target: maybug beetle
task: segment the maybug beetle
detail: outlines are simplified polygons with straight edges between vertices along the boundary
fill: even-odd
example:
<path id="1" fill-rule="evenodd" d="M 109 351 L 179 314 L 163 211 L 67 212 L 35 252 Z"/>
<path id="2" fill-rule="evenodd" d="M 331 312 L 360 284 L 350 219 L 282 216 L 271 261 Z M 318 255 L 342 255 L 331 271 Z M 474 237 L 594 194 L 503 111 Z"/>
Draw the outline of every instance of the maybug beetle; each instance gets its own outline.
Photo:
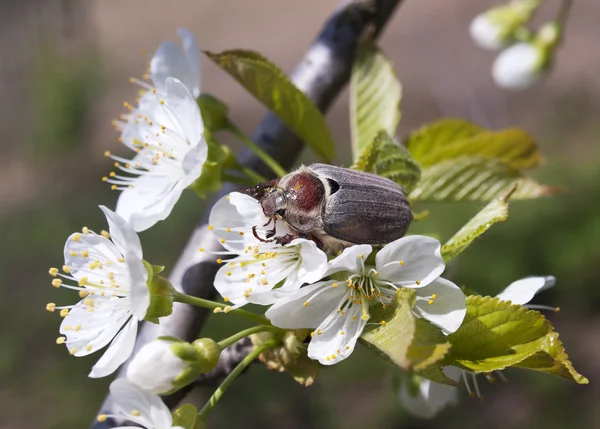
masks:
<path id="1" fill-rule="evenodd" d="M 280 179 L 273 180 L 242 191 L 260 201 L 264 213 L 269 219 L 268 225 L 273 221 L 273 227 L 264 238 L 258 236 L 254 227 L 255 237 L 262 241 L 286 244 L 295 238 L 302 237 L 311 239 L 325 249 L 338 250 L 352 244 L 384 244 L 404 236 L 413 218 L 411 208 L 402 188 L 391 180 L 365 172 L 323 164 L 313 164 L 308 166 L 304 166 Z M 276 224 L 279 219 L 285 221 L 293 233 L 280 237 L 274 237 L 276 233 Z"/>

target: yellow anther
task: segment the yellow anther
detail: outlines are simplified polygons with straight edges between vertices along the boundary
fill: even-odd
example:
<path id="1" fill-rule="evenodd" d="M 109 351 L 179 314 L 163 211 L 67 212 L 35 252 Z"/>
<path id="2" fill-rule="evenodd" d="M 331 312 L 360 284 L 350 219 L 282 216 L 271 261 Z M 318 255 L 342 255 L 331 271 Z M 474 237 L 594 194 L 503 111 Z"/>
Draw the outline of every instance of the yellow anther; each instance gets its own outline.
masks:
<path id="1" fill-rule="evenodd" d="M 359 257 L 361 258 L 359 259 L 364 259 L 364 255 L 361 254 Z"/>
<path id="2" fill-rule="evenodd" d="M 338 287 L 338 283 L 334 283 L 333 282 L 332 287 L 336 288 L 334 287 Z"/>
<path id="3" fill-rule="evenodd" d="M 89 298 L 88 298 L 83 301 L 84 305 L 89 307 L 93 307 L 94 303 L 93 299 Z"/>
<path id="4" fill-rule="evenodd" d="M 249 273 L 248 276 L 249 280 L 250 279 L 255 277 L 255 274 L 253 273 Z"/>
<path id="5" fill-rule="evenodd" d="M 222 308 L 218 307 L 214 309 L 213 312 L 214 313 L 219 313 L 223 311 Z"/>
<path id="6" fill-rule="evenodd" d="M 240 235 L 241 236 L 245 235 L 244 234 L 244 232 L 241 231 L 237 233 Z"/>
<path id="7" fill-rule="evenodd" d="M 421 281 L 417 280 L 415 282 L 417 286 L 421 284 Z"/>
<path id="8" fill-rule="evenodd" d="M 268 281 L 267 279 L 263 277 L 260 281 L 262 285 L 268 285 Z"/>
<path id="9" fill-rule="evenodd" d="M 88 351 L 88 352 L 92 350 L 92 346 L 90 345 L 86 345 L 86 351 Z"/>
<path id="10" fill-rule="evenodd" d="M 77 325 L 74 330 L 76 331 L 74 332 L 78 332 L 80 331 L 82 326 L 81 325 Z"/>
<path id="11" fill-rule="evenodd" d="M 220 241 L 223 245 L 225 243 L 225 239 L 220 239 Z"/>
<path id="12" fill-rule="evenodd" d="M 70 271 L 70 267 L 69 267 L 65 265 L 63 265 L 62 269 L 65 273 L 69 273 Z"/>
<path id="13" fill-rule="evenodd" d="M 89 230 L 88 227 L 84 226 L 82 229 L 82 233 L 86 235 L 89 234 Z"/>
<path id="14" fill-rule="evenodd" d="M 107 157 L 109 157 L 111 154 L 111 152 L 107 150 L 107 151 L 104 152 L 104 156 Z"/>
<path id="15" fill-rule="evenodd" d="M 107 231 L 103 230 L 102 229 L 101 234 L 102 236 L 108 239 L 110 238 L 110 234 Z"/>
<path id="16" fill-rule="evenodd" d="M 224 297 L 224 301 L 227 302 L 229 302 L 229 297 Z"/>
<path id="17" fill-rule="evenodd" d="M 265 264 L 264 262 L 260 264 L 264 267 L 266 267 L 266 263 Z"/>
<path id="18" fill-rule="evenodd" d="M 131 415 L 135 416 L 136 417 L 140 416 L 141 415 L 140 411 L 139 411 L 135 409 L 131 411 Z"/>
<path id="19" fill-rule="evenodd" d="M 428 302 L 429 305 L 433 304 L 434 302 L 433 298 L 432 300 L 431 298 Z"/>
<path id="20" fill-rule="evenodd" d="M 69 313 L 69 309 L 68 309 L 64 308 L 66 309 L 61 309 L 60 314 L 61 317 L 66 317 Z"/>
<path id="21" fill-rule="evenodd" d="M 317 335 L 322 335 L 322 330 L 318 329 L 320 330 L 317 330 Z"/>
<path id="22" fill-rule="evenodd" d="M 315 333 L 313 330 L 310 334 L 311 337 L 314 337 Z"/>
<path id="23" fill-rule="evenodd" d="M 80 287 L 85 285 L 86 284 L 88 280 L 87 277 L 82 277 L 78 282 L 78 284 Z"/>
<path id="24" fill-rule="evenodd" d="M 221 258 L 219 258 L 215 261 L 219 264 L 221 264 L 223 262 Z"/>
<path id="25" fill-rule="evenodd" d="M 123 263 L 125 262 L 125 258 L 123 257 L 118 257 L 117 260 L 118 262 Z"/>
<path id="26" fill-rule="evenodd" d="M 367 320 L 369 319 L 369 314 L 363 314 L 361 317 L 361 319 L 366 321 Z"/>
<path id="27" fill-rule="evenodd" d="M 46 310 L 50 312 L 54 312 L 56 307 L 56 304 L 54 303 L 48 303 L 46 306 Z"/>
<path id="28" fill-rule="evenodd" d="M 67 339 L 63 336 L 56 338 L 56 344 L 61 345 L 59 344 L 64 344 L 66 340 Z"/>
<path id="29" fill-rule="evenodd" d="M 111 177 L 115 177 L 116 175 L 116 173 L 114 172 L 110 172 L 109 175 Z"/>
<path id="30" fill-rule="evenodd" d="M 326 361 L 330 361 L 331 359 L 328 355 L 326 358 Z"/>
<path id="31" fill-rule="evenodd" d="M 231 306 L 227 306 L 222 310 L 226 313 L 227 313 L 231 311 Z"/>
<path id="32" fill-rule="evenodd" d="M 260 274 L 263 275 L 265 275 L 267 273 L 263 270 L 261 270 Z"/>
<path id="33" fill-rule="evenodd" d="M 59 270 L 56 268 L 50 268 L 49 270 L 49 274 L 54 277 L 58 274 Z"/>
<path id="34" fill-rule="evenodd" d="M 115 185 L 111 185 L 111 190 L 117 190 L 117 186 Z"/>
<path id="35" fill-rule="evenodd" d="M 159 103 L 162 105 L 164 105 L 165 101 L 164 103 L 164 100 L 160 100 Z"/>
<path id="36" fill-rule="evenodd" d="M 243 295 L 245 298 L 249 298 L 250 294 L 252 290 L 250 287 L 249 289 L 247 289 L 243 291 Z"/>
<path id="37" fill-rule="evenodd" d="M 102 182 L 106 182 L 108 181 L 108 177 L 106 176 L 104 176 L 101 178 Z"/>
<path id="38" fill-rule="evenodd" d="M 229 265 L 231 267 L 235 267 L 235 262 L 230 262 Z"/>
<path id="39" fill-rule="evenodd" d="M 386 324 L 386 321 L 383 320 L 379 323 L 383 326 L 386 326 L 387 322 Z"/>
<path id="40" fill-rule="evenodd" d="M 432 298 L 434 301 L 437 297 L 437 294 L 433 293 L 435 294 L 432 294 Z"/>
<path id="41" fill-rule="evenodd" d="M 84 298 L 89 295 L 89 292 L 85 290 L 81 290 L 80 292 L 79 290 L 79 294 L 78 292 L 80 298 Z"/>
<path id="42" fill-rule="evenodd" d="M 340 335 L 344 335 L 346 333 L 344 331 L 340 331 Z"/>
<path id="43" fill-rule="evenodd" d="M 56 288 L 60 287 L 62 282 L 62 280 L 60 279 L 56 279 L 52 280 L 51 284 Z"/>
<path id="44" fill-rule="evenodd" d="M 231 276 L 232 274 L 231 270 L 230 272 L 229 270 L 227 273 L 227 276 Z"/>
<path id="45" fill-rule="evenodd" d="M 85 258 L 87 258 L 89 256 L 89 252 L 86 250 L 82 250 L 81 252 L 81 256 Z"/>
<path id="46" fill-rule="evenodd" d="M 72 329 L 70 325 L 67 325 L 62 328 L 64 331 L 68 331 Z"/>
<path id="47" fill-rule="evenodd" d="M 71 348 L 70 350 L 70 354 L 73 355 L 77 353 L 78 351 L 78 349 L 74 347 L 75 348 Z"/>
<path id="48" fill-rule="evenodd" d="M 106 414 L 101 414 L 97 416 L 97 421 L 101 423 L 106 421 L 108 417 Z"/>
<path id="49" fill-rule="evenodd" d="M 331 358 L 333 361 L 336 357 L 336 355 L 334 354 L 333 355 L 332 353 Z"/>
<path id="50" fill-rule="evenodd" d="M 346 346 L 346 350 L 350 350 L 350 346 Z"/>
<path id="51" fill-rule="evenodd" d="M 79 241 L 81 237 L 80 234 L 77 233 L 73 235 L 73 240 L 74 242 L 78 242 Z"/>
<path id="52" fill-rule="evenodd" d="M 199 249 L 199 252 L 203 253 L 205 250 L 203 247 Z"/>
<path id="53" fill-rule="evenodd" d="M 554 310 L 554 312 L 560 312 L 560 307 L 556 307 Z"/>
<path id="54" fill-rule="evenodd" d="M 226 230 L 226 232 L 229 232 L 227 233 L 231 232 L 231 228 L 229 227 L 227 227 Z"/>
<path id="55" fill-rule="evenodd" d="M 404 261 L 400 260 L 402 261 L 399 261 L 399 265 L 402 266 L 405 264 Z"/>
<path id="56" fill-rule="evenodd" d="M 306 308 L 309 304 L 309 303 L 308 301 L 304 302 L 303 306 L 304 305 Z"/>

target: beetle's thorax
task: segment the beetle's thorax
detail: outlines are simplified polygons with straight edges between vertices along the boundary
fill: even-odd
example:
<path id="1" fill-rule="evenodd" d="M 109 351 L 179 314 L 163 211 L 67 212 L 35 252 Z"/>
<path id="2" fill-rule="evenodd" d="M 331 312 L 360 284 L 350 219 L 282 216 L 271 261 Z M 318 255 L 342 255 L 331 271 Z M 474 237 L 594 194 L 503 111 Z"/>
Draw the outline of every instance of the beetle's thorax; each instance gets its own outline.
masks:
<path id="1" fill-rule="evenodd" d="M 300 169 L 282 178 L 278 185 L 278 189 L 284 192 L 286 203 L 286 207 L 282 216 L 291 228 L 301 233 L 308 233 L 322 226 L 321 218 L 322 210 L 325 200 L 325 189 L 321 180 L 313 173 L 305 167 L 301 167 Z"/>

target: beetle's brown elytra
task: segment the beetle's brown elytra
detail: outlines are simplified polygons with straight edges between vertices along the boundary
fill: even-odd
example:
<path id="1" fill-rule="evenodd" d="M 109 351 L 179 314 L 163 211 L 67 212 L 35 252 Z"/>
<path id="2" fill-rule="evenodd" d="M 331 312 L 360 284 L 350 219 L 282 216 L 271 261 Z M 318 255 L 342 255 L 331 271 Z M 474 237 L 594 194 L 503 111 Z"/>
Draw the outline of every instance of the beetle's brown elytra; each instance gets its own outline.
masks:
<path id="1" fill-rule="evenodd" d="M 285 244 L 299 237 L 311 239 L 321 246 L 329 250 L 337 250 L 353 244 L 385 244 L 404 236 L 412 220 L 410 205 L 401 187 L 393 181 L 370 173 L 322 164 L 313 164 L 308 166 L 304 166 L 278 180 L 270 181 L 242 191 L 260 201 L 265 216 L 272 220 L 274 225 L 265 238 L 255 236 L 262 241 L 275 241 L 281 244 Z M 277 220 L 284 220 L 293 233 L 280 237 L 275 237 Z"/>

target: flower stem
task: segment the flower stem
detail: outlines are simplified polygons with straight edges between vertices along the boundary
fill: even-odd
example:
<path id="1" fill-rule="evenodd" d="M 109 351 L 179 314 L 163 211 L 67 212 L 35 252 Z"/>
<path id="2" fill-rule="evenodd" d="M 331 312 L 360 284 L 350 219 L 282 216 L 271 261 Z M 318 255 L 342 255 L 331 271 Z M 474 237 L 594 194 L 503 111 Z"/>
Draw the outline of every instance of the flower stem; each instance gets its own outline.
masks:
<path id="1" fill-rule="evenodd" d="M 284 330 L 270 325 L 261 325 L 245 329 L 217 343 L 223 349 L 244 338 L 256 333 L 263 332 L 284 332 Z"/>
<path id="2" fill-rule="evenodd" d="M 264 351 L 278 344 L 277 340 L 270 340 L 258 346 L 243 359 L 224 380 L 197 415 L 200 421 L 204 421 L 208 415 L 216 405 L 233 381 L 242 373 L 244 369 L 260 355 Z"/>
<path id="3" fill-rule="evenodd" d="M 269 154 L 264 151 L 254 142 L 249 138 L 233 123 L 229 122 L 228 130 L 234 134 L 237 137 L 258 157 L 280 178 L 287 174 L 286 170 L 273 158 Z"/>
<path id="4" fill-rule="evenodd" d="M 246 310 L 240 309 L 228 310 L 232 306 L 224 304 L 200 298 L 192 296 L 179 292 L 175 292 L 174 301 L 209 309 L 215 309 L 219 308 L 227 312 L 240 315 L 252 320 L 262 325 L 271 325 L 270 320 L 265 317 Z"/>
<path id="5" fill-rule="evenodd" d="M 556 21 L 560 27 L 562 33 L 562 31 L 564 26 L 568 18 L 569 14 L 572 4 L 572 0 L 563 0 L 560 7 L 558 15 Z"/>
<path id="6" fill-rule="evenodd" d="M 222 179 L 227 182 L 239 184 L 247 186 L 253 186 L 257 183 L 248 177 L 241 177 L 229 174 L 228 174 L 224 172 L 222 174 Z"/>

